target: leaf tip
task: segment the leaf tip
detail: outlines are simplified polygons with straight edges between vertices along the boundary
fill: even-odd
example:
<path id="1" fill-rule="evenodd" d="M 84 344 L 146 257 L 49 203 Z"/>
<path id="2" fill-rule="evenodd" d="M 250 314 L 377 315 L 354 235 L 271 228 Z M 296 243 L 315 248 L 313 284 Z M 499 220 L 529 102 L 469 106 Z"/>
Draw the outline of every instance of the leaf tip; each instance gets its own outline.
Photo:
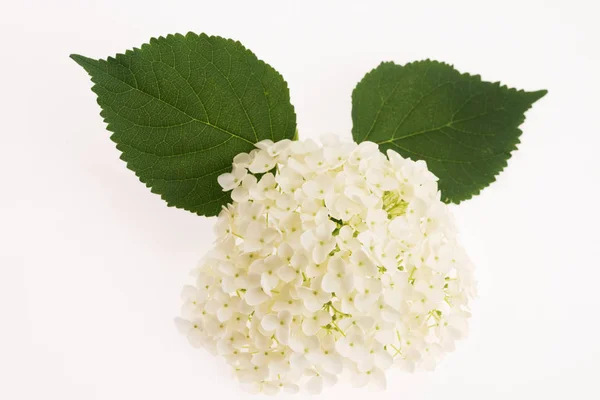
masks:
<path id="1" fill-rule="evenodd" d="M 534 92 L 531 92 L 531 94 L 533 98 L 533 102 L 534 102 L 544 97 L 548 92 L 548 90 L 544 89 L 543 90 L 539 90 Z"/>
<path id="2" fill-rule="evenodd" d="M 88 58 L 81 55 L 73 53 L 68 56 L 75 61 L 77 63 L 81 65 L 87 59 Z"/>
<path id="3" fill-rule="evenodd" d="M 69 57 L 74 60 L 77 64 L 84 68 L 84 69 L 90 73 L 90 67 L 97 66 L 99 60 L 95 60 L 78 54 L 70 54 Z"/>

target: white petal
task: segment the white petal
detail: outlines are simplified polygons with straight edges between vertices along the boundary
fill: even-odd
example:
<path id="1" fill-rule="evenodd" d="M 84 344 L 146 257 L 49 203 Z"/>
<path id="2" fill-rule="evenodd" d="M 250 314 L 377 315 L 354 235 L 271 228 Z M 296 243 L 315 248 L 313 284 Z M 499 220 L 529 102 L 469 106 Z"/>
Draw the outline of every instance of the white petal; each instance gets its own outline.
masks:
<path id="1" fill-rule="evenodd" d="M 320 376 L 314 376 L 307 382 L 305 387 L 309 394 L 314 395 L 320 394 L 323 388 L 323 378 Z"/>
<path id="2" fill-rule="evenodd" d="M 217 317 L 220 322 L 228 321 L 231 317 L 233 312 L 232 307 L 228 306 L 227 307 L 223 306 L 217 311 Z"/>
<path id="3" fill-rule="evenodd" d="M 324 311 L 326 310 L 322 310 L 317 313 L 317 322 L 319 326 L 323 326 L 326 325 L 331 322 L 332 318 L 328 311 Z M 326 343 L 328 342 L 323 342 Z"/>
<path id="4" fill-rule="evenodd" d="M 304 355 L 305 354 L 296 352 L 291 354 L 290 359 L 289 361 L 293 369 L 299 371 L 303 371 L 310 366 L 310 363 Z"/>
<path id="5" fill-rule="evenodd" d="M 343 369 L 343 365 L 341 360 L 339 356 L 337 355 L 329 355 L 324 358 L 322 365 L 324 369 L 328 372 L 336 375 L 341 373 Z"/>
<path id="6" fill-rule="evenodd" d="M 296 270 L 289 266 L 284 266 L 280 268 L 279 268 L 277 272 L 278 277 L 282 280 L 287 283 L 290 282 L 296 278 Z"/>
<path id="7" fill-rule="evenodd" d="M 294 335 L 296 336 L 291 337 L 288 342 L 289 347 L 295 352 L 298 353 L 304 353 L 305 344 L 304 344 L 302 336 Z"/>
<path id="8" fill-rule="evenodd" d="M 351 348 L 348 343 L 348 338 L 344 338 L 336 342 L 336 350 L 342 357 L 346 357 L 347 359 L 351 353 Z"/>
<path id="9" fill-rule="evenodd" d="M 203 346 L 204 338 L 204 337 L 200 331 L 196 329 L 192 329 L 188 335 L 188 340 L 190 344 L 194 347 L 199 348 Z"/>
<path id="10" fill-rule="evenodd" d="M 361 293 L 360 293 L 355 296 L 355 305 L 358 310 L 364 313 L 365 313 L 370 309 L 373 304 L 375 300 L 372 296 L 365 295 Z"/>
<path id="11" fill-rule="evenodd" d="M 370 379 L 373 386 L 379 390 L 385 390 L 387 386 L 387 384 L 386 377 L 384 372 L 378 368 L 374 368 L 371 373 Z"/>
<path id="12" fill-rule="evenodd" d="M 292 315 L 289 311 L 285 310 L 278 312 L 278 318 L 284 325 L 288 325 L 290 324 L 292 319 Z"/>
<path id="13" fill-rule="evenodd" d="M 314 248 L 312 255 L 313 255 L 313 261 L 317 264 L 322 264 L 327 258 L 332 249 L 330 246 L 317 244 Z"/>
<path id="14" fill-rule="evenodd" d="M 381 314 L 384 320 L 390 322 L 396 322 L 400 321 L 401 317 L 401 315 L 398 311 L 391 308 L 392 307 L 386 306 L 388 307 L 385 307 Z"/>
<path id="15" fill-rule="evenodd" d="M 197 306 L 191 302 L 187 301 L 189 302 L 184 303 L 181 308 L 181 313 L 184 318 L 192 319 L 193 318 L 198 316 L 199 312 L 199 310 Z"/>
<path id="16" fill-rule="evenodd" d="M 255 143 L 255 146 L 259 149 L 264 150 L 268 150 L 274 143 L 273 141 L 268 139 L 265 139 Z"/>
<path id="17" fill-rule="evenodd" d="M 238 186 L 231 192 L 231 196 L 232 200 L 238 202 L 238 203 L 242 203 L 248 200 L 249 196 L 249 193 L 247 189 L 242 186 Z"/>
<path id="18" fill-rule="evenodd" d="M 388 351 L 381 349 L 381 351 L 378 351 L 375 355 L 375 364 L 381 369 L 385 371 L 387 369 L 392 365 L 394 360 L 392 356 Z"/>
<path id="19" fill-rule="evenodd" d="M 303 232 L 300 238 L 301 242 L 303 246 L 306 250 L 311 250 L 313 247 L 316 241 L 316 239 L 312 231 L 308 230 L 310 231 Z"/>
<path id="20" fill-rule="evenodd" d="M 389 344 L 393 342 L 395 338 L 394 333 L 391 329 L 385 329 L 385 327 L 381 327 L 381 329 L 377 330 L 374 338 L 380 343 L 384 345 Z"/>
<path id="21" fill-rule="evenodd" d="M 366 373 L 358 373 L 354 375 L 353 376 L 351 381 L 353 386 L 353 387 L 357 388 L 362 387 L 367 385 L 369 381 L 368 376 Z"/>
<path id="22" fill-rule="evenodd" d="M 402 370 L 410 373 L 414 373 L 415 369 L 415 363 L 412 361 L 404 359 L 397 357 L 393 363 L 397 366 Z"/>
<path id="23" fill-rule="evenodd" d="M 263 173 L 269 171 L 275 167 L 275 160 L 268 154 L 266 150 L 261 150 L 256 153 L 256 155 L 254 159 L 251 163 L 248 168 L 252 173 Z"/>
<path id="24" fill-rule="evenodd" d="M 261 276 L 261 285 L 264 291 L 268 293 L 270 293 L 272 289 L 276 287 L 279 282 L 279 281 L 278 277 L 274 274 L 263 273 Z"/>
<path id="25" fill-rule="evenodd" d="M 304 301 L 305 308 L 312 312 L 315 312 L 322 308 L 324 303 L 319 301 L 319 299 L 312 296 L 311 297 L 307 297 Z"/>
<path id="26" fill-rule="evenodd" d="M 315 320 L 311 317 L 306 317 L 308 318 L 305 318 L 302 324 L 302 329 L 304 333 L 308 336 L 312 336 L 316 334 L 319 331 L 320 327 Z"/>
<path id="27" fill-rule="evenodd" d="M 223 189 L 223 191 L 227 191 L 231 190 L 237 186 L 236 177 L 231 173 L 225 173 L 218 176 L 217 180 L 219 184 Z"/>
<path id="28" fill-rule="evenodd" d="M 261 289 L 263 288 L 251 288 L 246 292 L 245 299 L 247 303 L 251 306 L 255 306 L 261 304 L 269 298 L 269 296 Z"/>
<path id="29" fill-rule="evenodd" d="M 323 378 L 323 379 L 325 386 L 333 386 L 336 382 L 337 384 L 337 376 L 330 373 L 324 371 L 320 371 L 320 373 Z"/>
<path id="30" fill-rule="evenodd" d="M 190 300 L 194 300 L 198 295 L 198 290 L 196 287 L 189 285 L 185 285 L 182 290 L 181 295 L 181 299 L 185 301 Z"/>
<path id="31" fill-rule="evenodd" d="M 251 161 L 249 155 L 246 153 L 238 153 L 233 159 L 233 164 L 239 167 L 246 167 L 250 162 Z"/>
<path id="32" fill-rule="evenodd" d="M 344 295 L 349 293 L 353 291 L 354 289 L 354 275 L 350 273 L 348 273 L 343 276 L 340 286 L 340 294 Z"/>
<path id="33" fill-rule="evenodd" d="M 257 332 L 255 332 L 252 338 L 253 340 L 254 346 L 261 350 L 265 350 L 269 349 L 272 343 L 272 339 Z"/>
<path id="34" fill-rule="evenodd" d="M 179 317 L 176 317 L 174 321 L 177 328 L 180 333 L 184 335 L 188 335 L 188 334 L 193 327 L 192 323 Z"/>
<path id="35" fill-rule="evenodd" d="M 313 180 L 309 180 L 304 183 L 302 187 L 303 190 L 309 198 L 322 198 L 319 193 L 320 189 L 319 185 Z"/>
<path id="36" fill-rule="evenodd" d="M 279 386 L 278 386 L 274 384 L 266 383 L 264 384 L 263 385 L 263 392 L 267 395 L 273 396 L 274 395 L 278 394 L 280 390 Z"/>
<path id="37" fill-rule="evenodd" d="M 321 284 L 322 289 L 326 292 L 328 293 L 332 293 L 338 291 L 340 284 L 339 286 L 339 281 L 335 274 L 333 273 L 326 273 L 323 277 Z"/>
<path id="38" fill-rule="evenodd" d="M 274 331 L 279 325 L 279 320 L 276 316 L 272 314 L 268 314 L 262 318 L 261 323 L 262 328 L 269 332 Z"/>
<path id="39" fill-rule="evenodd" d="M 286 325 L 282 326 L 281 325 L 277 327 L 276 333 L 276 337 L 279 342 L 284 345 L 286 345 L 289 341 L 290 331 L 290 327 Z"/>
<path id="40" fill-rule="evenodd" d="M 366 372 L 371 370 L 374 366 L 374 357 L 366 357 L 358 361 L 357 364 L 357 369 L 361 372 Z"/>

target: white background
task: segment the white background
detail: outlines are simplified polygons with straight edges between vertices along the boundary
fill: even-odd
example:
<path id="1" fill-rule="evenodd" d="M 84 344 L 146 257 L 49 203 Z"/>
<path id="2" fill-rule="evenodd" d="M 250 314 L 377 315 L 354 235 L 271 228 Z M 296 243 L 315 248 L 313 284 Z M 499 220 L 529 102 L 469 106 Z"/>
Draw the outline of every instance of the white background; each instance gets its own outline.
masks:
<path id="1" fill-rule="evenodd" d="M 122 163 L 101 119 L 87 74 L 67 56 L 74 51 L 98 59 L 146 42 L 150 37 L 191 30 L 238 39 L 281 72 L 288 82 L 303 139 L 331 131 L 350 139 L 350 92 L 363 75 L 384 59 L 402 63 L 428 57 L 453 63 L 460 70 L 526 90 L 548 89 L 550 93 L 528 112 L 520 147 L 496 182 L 478 197 L 454 208 L 463 240 L 476 265 L 480 296 L 474 303 L 470 337 L 432 373 L 403 374 L 390 370 L 388 391 L 376 394 L 376 399 L 600 399 L 599 281 L 600 277 L 598 186 L 600 33 L 595 1 L 425 1 L 209 1 L 26 1 L 4 1 L 0 7 L 1 32 L 0 69 L 0 207 L 0 399 L 122 400 L 244 398 L 219 363 L 205 353 L 192 349 L 176 331 L 172 321 L 179 311 L 179 293 L 190 269 L 211 245 L 213 221 L 165 206 L 158 196 L 151 194 Z M 359 399 L 371 393 L 342 386 L 324 392 L 323 398 Z"/>

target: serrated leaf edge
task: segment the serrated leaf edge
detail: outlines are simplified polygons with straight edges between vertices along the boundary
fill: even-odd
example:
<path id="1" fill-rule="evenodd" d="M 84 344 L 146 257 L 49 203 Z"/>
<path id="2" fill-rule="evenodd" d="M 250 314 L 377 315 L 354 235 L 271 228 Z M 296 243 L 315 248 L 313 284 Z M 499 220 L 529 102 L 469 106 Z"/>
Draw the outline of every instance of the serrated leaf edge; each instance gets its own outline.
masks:
<path id="1" fill-rule="evenodd" d="M 355 87 L 352 92 L 351 98 L 353 103 L 356 90 L 367 77 L 383 66 L 398 66 L 402 68 L 416 64 L 427 63 L 427 62 L 450 67 L 461 76 L 474 79 L 478 82 L 482 82 L 489 83 L 509 92 L 529 94 L 538 94 L 538 97 L 533 100 L 528 107 L 524 110 L 522 118 L 516 127 L 517 133 L 515 143 L 511 143 L 512 147 L 503 161 L 501 168 L 491 177 L 491 181 L 486 185 L 478 189 L 465 197 L 451 200 L 448 198 L 441 198 L 446 204 L 458 204 L 464 201 L 469 200 L 480 194 L 482 190 L 486 188 L 496 181 L 497 177 L 508 166 L 508 160 L 512 157 L 512 153 L 516 150 L 518 150 L 518 146 L 521 142 L 520 137 L 523 132 L 519 127 L 526 121 L 525 112 L 532 108 L 533 104 L 546 95 L 548 91 L 544 89 L 530 92 L 524 90 L 520 90 L 503 85 L 500 81 L 492 82 L 482 81 L 481 75 L 472 75 L 468 73 L 462 73 L 455 68 L 453 64 L 443 62 L 429 59 L 424 59 L 410 62 L 403 65 L 399 65 L 392 61 L 384 61 L 365 74 Z"/>
<path id="2" fill-rule="evenodd" d="M 143 46 L 150 45 L 153 41 L 166 40 L 170 38 L 186 38 L 191 37 L 202 38 L 200 37 L 221 39 L 234 44 L 241 46 L 247 55 L 254 58 L 258 62 L 264 64 L 266 67 L 271 68 L 282 81 L 289 97 L 291 97 L 288 84 L 279 71 L 266 62 L 259 58 L 239 41 L 215 35 L 210 36 L 204 33 L 198 34 L 190 31 L 184 35 L 179 33 L 150 38 L 148 42 L 136 47 L 127 50 L 123 53 L 118 53 L 113 56 L 110 56 L 105 60 L 100 59 L 96 60 L 77 54 L 70 54 L 70 57 L 77 63 L 85 69 L 85 67 L 79 62 L 84 60 L 87 62 L 92 61 L 99 62 L 103 61 L 107 62 L 111 59 L 116 60 L 119 56 L 135 54 L 140 51 Z M 119 147 L 119 143 L 114 140 L 113 136 L 118 133 L 114 131 L 106 117 L 103 109 L 99 102 L 99 98 L 96 94 L 96 101 L 100 108 L 99 114 L 106 125 L 106 130 L 113 133 L 109 137 L 115 144 L 115 148 L 121 153 L 119 159 L 125 162 L 127 169 L 133 171 L 138 180 L 144 184 L 153 193 L 159 195 L 162 200 L 166 202 L 167 206 L 191 212 L 197 215 L 209 217 L 218 215 L 219 212 L 211 215 L 207 215 L 192 211 L 172 203 L 165 198 L 163 194 L 157 192 L 147 181 L 152 179 L 144 180 L 135 170 L 131 168 L 130 163 L 126 160 L 124 151 Z M 295 121 L 297 117 L 294 106 L 290 100 L 291 110 L 290 118 L 286 118 L 286 125 L 290 119 Z M 225 197 L 231 195 L 227 192 L 223 192 L 224 194 L 218 198 L 202 204 L 204 205 L 219 201 Z M 94 88 L 96 84 L 93 76 L 87 72 L 93 84 L 92 90 L 95 94 Z M 212 173 L 206 176 L 214 174 Z"/>

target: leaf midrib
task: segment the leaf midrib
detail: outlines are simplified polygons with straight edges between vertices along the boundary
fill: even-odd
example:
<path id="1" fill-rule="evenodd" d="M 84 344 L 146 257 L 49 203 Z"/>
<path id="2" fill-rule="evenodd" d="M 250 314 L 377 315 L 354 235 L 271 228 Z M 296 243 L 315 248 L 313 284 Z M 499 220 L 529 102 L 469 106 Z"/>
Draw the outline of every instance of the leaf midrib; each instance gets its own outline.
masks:
<path id="1" fill-rule="evenodd" d="M 415 132 L 413 132 L 403 136 L 395 138 L 391 138 L 385 141 L 377 142 L 375 143 L 380 144 L 393 143 L 404 139 L 420 135 L 427 133 L 439 131 L 445 128 L 453 128 L 454 123 L 455 124 L 472 120 L 479 118 L 488 114 L 491 112 L 495 112 L 502 109 L 502 107 L 469 117 L 458 120 L 453 120 L 443 125 L 437 127 Z M 487 136 L 480 133 L 472 132 L 470 133 L 482 136 Z"/>
<path id="2" fill-rule="evenodd" d="M 75 57 L 85 60 L 87 65 L 92 68 L 98 71 L 102 74 L 118 81 L 124 84 L 129 87 L 133 90 L 139 92 L 148 96 L 158 101 L 167 106 L 180 112 L 192 120 L 213 128 L 245 142 L 250 144 L 254 147 L 254 143 L 249 140 L 226 129 L 222 128 L 207 121 L 201 120 L 189 114 L 185 111 L 145 91 L 133 86 L 129 83 L 122 80 L 107 72 L 95 65 L 91 63 L 87 62 L 87 58 L 76 55 L 78 56 Z M 244 110 L 246 109 L 242 107 Z"/>

